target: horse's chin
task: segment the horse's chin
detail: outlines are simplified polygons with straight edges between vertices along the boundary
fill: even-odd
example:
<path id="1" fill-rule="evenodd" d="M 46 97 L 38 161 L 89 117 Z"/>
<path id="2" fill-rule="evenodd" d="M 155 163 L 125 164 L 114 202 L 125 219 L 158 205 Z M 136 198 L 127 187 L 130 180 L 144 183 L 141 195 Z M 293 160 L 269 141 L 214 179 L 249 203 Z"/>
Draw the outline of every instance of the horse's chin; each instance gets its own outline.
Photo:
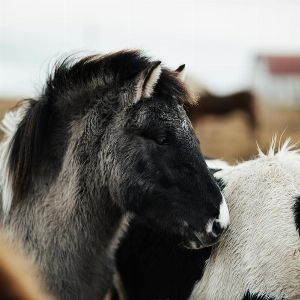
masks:
<path id="1" fill-rule="evenodd" d="M 186 240 L 183 244 L 184 248 L 191 250 L 201 250 L 201 249 L 213 246 L 219 243 L 220 239 L 210 238 L 212 237 L 201 234 L 197 233 L 194 230 L 193 233 L 193 237 Z"/>
<path id="2" fill-rule="evenodd" d="M 184 243 L 183 242 L 183 247 L 190 250 L 199 250 L 213 246 L 219 243 L 219 241 L 218 241 L 203 243 L 201 241 L 195 240 L 191 240 Z"/>
<path id="3" fill-rule="evenodd" d="M 206 247 L 199 241 L 187 241 L 187 242 L 183 244 L 183 247 L 189 250 L 200 250 Z"/>

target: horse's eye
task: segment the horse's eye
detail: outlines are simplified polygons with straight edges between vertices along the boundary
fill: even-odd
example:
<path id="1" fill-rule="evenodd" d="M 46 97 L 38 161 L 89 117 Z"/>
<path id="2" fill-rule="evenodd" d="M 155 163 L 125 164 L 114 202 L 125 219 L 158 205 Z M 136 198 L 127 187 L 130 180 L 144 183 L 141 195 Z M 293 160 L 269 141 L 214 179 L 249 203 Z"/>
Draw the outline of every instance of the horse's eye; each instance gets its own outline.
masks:
<path id="1" fill-rule="evenodd" d="M 159 137 L 155 137 L 155 140 L 157 144 L 162 145 L 168 145 L 168 138 L 165 136 L 157 136 Z"/>

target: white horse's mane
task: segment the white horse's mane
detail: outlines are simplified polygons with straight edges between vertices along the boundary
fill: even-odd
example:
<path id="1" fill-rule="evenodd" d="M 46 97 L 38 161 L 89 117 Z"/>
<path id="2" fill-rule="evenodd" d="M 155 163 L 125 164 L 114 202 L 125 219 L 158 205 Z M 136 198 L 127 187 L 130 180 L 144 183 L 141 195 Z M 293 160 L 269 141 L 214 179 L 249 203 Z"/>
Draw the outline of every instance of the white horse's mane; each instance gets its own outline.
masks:
<path id="1" fill-rule="evenodd" d="M 264 152 L 257 143 L 257 148 L 258 154 L 257 158 L 269 158 L 269 159 L 273 158 L 277 160 L 285 163 L 290 160 L 300 163 L 300 149 L 297 149 L 297 143 L 292 142 L 291 138 L 287 138 L 281 145 L 280 139 L 277 144 L 277 137 L 278 136 L 274 135 L 271 141 L 269 148 Z M 209 168 L 216 169 L 223 169 L 232 167 L 226 161 L 219 159 L 208 159 L 206 161 Z"/>
<path id="2" fill-rule="evenodd" d="M 297 143 L 292 143 L 292 142 L 291 138 L 287 138 L 281 146 L 280 140 L 279 139 L 279 144 L 277 147 L 277 137 L 278 136 L 274 135 L 268 150 L 265 154 L 257 144 L 257 146 L 259 157 L 275 157 L 282 158 L 286 156 L 287 155 L 296 155 L 300 153 L 300 149 L 296 149 Z"/>

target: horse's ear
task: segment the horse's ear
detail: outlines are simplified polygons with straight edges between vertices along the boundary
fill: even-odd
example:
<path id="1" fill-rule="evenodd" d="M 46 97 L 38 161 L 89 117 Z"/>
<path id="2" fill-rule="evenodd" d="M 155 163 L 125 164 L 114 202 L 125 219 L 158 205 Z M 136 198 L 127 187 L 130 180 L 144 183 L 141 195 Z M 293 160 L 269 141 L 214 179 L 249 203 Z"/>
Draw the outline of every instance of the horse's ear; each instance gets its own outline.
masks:
<path id="1" fill-rule="evenodd" d="M 160 77 L 161 73 L 161 61 L 157 61 L 153 62 L 145 69 L 138 75 L 137 79 L 135 95 L 134 99 L 134 103 L 136 103 L 142 98 L 150 98 L 152 95 L 155 87 Z"/>
<path id="2" fill-rule="evenodd" d="M 183 64 L 179 66 L 175 71 L 176 72 L 178 77 L 183 81 L 185 80 L 186 74 L 185 64 Z"/>

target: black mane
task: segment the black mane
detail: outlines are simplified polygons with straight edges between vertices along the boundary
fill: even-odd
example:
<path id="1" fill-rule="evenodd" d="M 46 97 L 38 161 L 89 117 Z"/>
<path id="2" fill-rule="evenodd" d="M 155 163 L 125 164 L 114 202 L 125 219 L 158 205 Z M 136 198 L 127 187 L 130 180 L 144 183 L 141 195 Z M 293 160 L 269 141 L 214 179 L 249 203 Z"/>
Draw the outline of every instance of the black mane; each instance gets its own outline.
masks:
<path id="1" fill-rule="evenodd" d="M 33 183 L 35 176 L 34 176 L 43 157 L 42 153 L 45 147 L 47 140 L 47 133 L 49 132 L 52 116 L 48 101 L 45 98 L 38 101 L 30 99 L 31 100 L 24 100 L 28 102 L 28 109 L 24 117 L 18 126 L 18 128 L 11 142 L 10 148 L 9 165 L 9 171 L 12 178 L 12 188 L 14 192 L 13 199 L 13 205 L 26 195 L 30 187 Z"/>
<path id="2" fill-rule="evenodd" d="M 57 62 L 53 72 L 49 77 L 44 93 L 49 98 L 57 100 L 60 97 L 69 96 L 71 92 L 75 94 L 84 90 L 94 93 L 96 88 L 113 88 L 116 83 L 132 78 L 147 67 L 150 62 L 148 58 L 142 55 L 141 51 L 121 51 L 103 56 L 97 55 L 84 57 L 77 61 L 73 58 L 69 57 L 60 62 Z"/>
<path id="3" fill-rule="evenodd" d="M 72 93 L 72 99 L 77 98 L 76 94 L 81 95 L 82 91 L 87 91 L 89 94 L 94 93 L 99 89 L 116 88 L 117 84 L 132 79 L 148 67 L 151 61 L 140 51 L 127 50 L 101 56 L 97 55 L 85 57 L 76 62 L 72 57 L 67 58 L 61 62 L 58 62 L 52 74 L 48 79 L 44 94 L 48 98 L 56 100 L 65 96 L 69 97 Z M 178 80 L 176 72 L 163 68 L 161 76 L 155 89 L 156 93 L 161 94 L 166 96 L 171 95 L 176 97 L 179 101 L 183 103 L 187 101 L 189 96 L 187 91 L 183 84 Z"/>

